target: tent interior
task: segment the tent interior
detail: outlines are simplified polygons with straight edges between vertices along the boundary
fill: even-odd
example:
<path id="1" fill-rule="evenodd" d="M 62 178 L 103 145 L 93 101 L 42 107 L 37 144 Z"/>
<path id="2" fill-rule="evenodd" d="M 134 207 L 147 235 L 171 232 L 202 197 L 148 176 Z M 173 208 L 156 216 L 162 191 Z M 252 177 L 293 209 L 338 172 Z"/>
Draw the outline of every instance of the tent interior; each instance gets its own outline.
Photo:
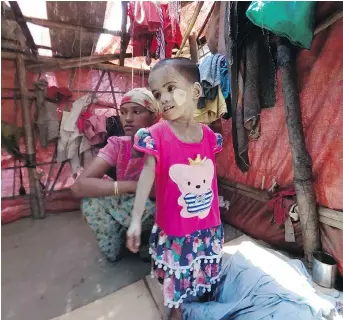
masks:
<path id="1" fill-rule="evenodd" d="M 63 95 L 64 90 L 70 92 L 69 96 L 56 102 L 56 117 L 60 122 L 64 111 L 70 111 L 76 101 L 85 96 L 89 97 L 88 112 L 108 117 L 119 116 L 119 108 L 123 95 L 132 88 L 148 87 L 149 71 L 159 59 L 155 56 L 136 54 L 128 9 L 130 1 L 48 1 L 38 0 L 34 5 L 27 1 L 1 1 L 1 115 L 2 137 L 15 137 L 16 141 L 1 147 L 1 203 L 3 280 L 8 289 L 4 319 L 20 319 L 27 312 L 27 319 L 50 319 L 89 303 L 138 280 L 148 273 L 149 266 L 130 256 L 114 266 L 103 260 L 93 241 L 90 230 L 81 228 L 80 202 L 71 195 L 70 187 L 83 169 L 74 170 L 69 160 L 60 162 L 57 158 L 58 138 L 42 146 L 37 119 L 38 81 L 45 80 L 48 86 Z M 299 190 L 295 176 L 297 166 L 309 164 L 311 176 L 303 181 L 313 193 L 303 192 L 304 201 L 311 200 L 315 207 L 315 220 L 319 228 L 311 233 L 318 233 L 316 249 L 320 249 L 336 258 L 338 269 L 337 287 L 343 284 L 343 40 L 343 2 L 316 2 L 313 20 L 313 38 L 309 49 L 293 46 L 295 84 L 301 107 L 300 125 L 310 160 L 297 158 L 291 143 L 289 121 L 292 117 L 285 102 L 284 78 L 281 63 L 276 62 L 275 83 L 275 104 L 269 108 L 262 108 L 258 116 L 258 137 L 248 139 L 245 155 L 249 162 L 245 171 L 239 167 L 235 145 L 237 138 L 237 116 L 235 112 L 228 118 L 220 117 L 209 124 L 213 130 L 221 133 L 224 139 L 224 149 L 217 156 L 217 170 L 222 221 L 231 228 L 226 239 L 230 240 L 243 233 L 304 261 L 304 246 L 309 246 L 302 209 L 297 200 Z M 218 53 L 218 44 L 226 38 L 217 28 L 222 22 L 225 2 L 205 1 L 174 1 L 168 10 L 177 12 L 182 40 L 172 48 L 171 57 L 187 57 L 201 64 L 207 56 Z M 50 297 L 39 276 L 40 271 L 47 277 L 54 272 L 52 265 L 63 270 L 64 282 L 72 283 L 74 290 L 56 287 Z M 83 277 L 76 270 L 66 267 L 74 255 L 82 262 Z M 27 295 L 34 284 L 38 303 L 30 305 Z M 28 154 L 31 149 L 33 162 L 23 160 L 22 155 Z M 60 296 L 69 294 L 61 303 L 54 303 Z M 285 220 L 279 221 L 280 210 L 286 213 Z M 46 298 L 51 309 L 43 312 Z M 23 305 L 16 311 L 18 300 L 23 299 Z M 27 280 L 36 271 L 35 279 Z M 122 279 L 112 275 L 125 274 Z M 292 219 L 291 212 L 298 216 Z M 307 216 L 314 213 L 309 209 Z M 106 284 L 98 288 L 98 283 Z"/>

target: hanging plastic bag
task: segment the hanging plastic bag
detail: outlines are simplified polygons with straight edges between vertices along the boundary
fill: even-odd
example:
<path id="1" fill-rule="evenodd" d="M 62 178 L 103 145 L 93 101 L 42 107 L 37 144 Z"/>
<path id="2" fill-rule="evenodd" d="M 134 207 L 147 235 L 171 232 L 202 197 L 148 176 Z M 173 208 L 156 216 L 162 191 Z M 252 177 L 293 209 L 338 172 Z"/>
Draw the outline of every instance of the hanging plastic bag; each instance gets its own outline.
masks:
<path id="1" fill-rule="evenodd" d="M 253 1 L 250 5 L 246 13 L 246 15 L 255 25 L 268 30 L 279 36 L 282 36 L 287 38 L 294 44 L 298 46 L 310 49 L 313 36 L 314 16 L 316 3 L 312 1 Z"/>

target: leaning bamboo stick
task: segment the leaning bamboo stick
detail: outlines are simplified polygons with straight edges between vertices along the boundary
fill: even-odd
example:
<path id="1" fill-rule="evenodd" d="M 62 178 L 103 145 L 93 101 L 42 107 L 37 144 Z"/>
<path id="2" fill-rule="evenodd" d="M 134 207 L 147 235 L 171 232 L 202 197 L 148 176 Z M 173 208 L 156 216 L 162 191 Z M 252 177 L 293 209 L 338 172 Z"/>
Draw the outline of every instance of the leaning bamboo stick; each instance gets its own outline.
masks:
<path id="1" fill-rule="evenodd" d="M 337 12 L 332 15 L 322 23 L 318 26 L 316 28 L 314 32 L 314 36 L 315 35 L 329 27 L 336 22 L 343 18 L 343 10 L 338 12 Z"/>
<path id="2" fill-rule="evenodd" d="M 198 16 L 204 3 L 204 1 L 198 1 L 195 10 L 188 26 L 184 35 L 183 36 L 183 40 L 179 50 L 176 55 L 176 57 L 178 57 L 180 56 L 185 45 L 194 26 Z"/>

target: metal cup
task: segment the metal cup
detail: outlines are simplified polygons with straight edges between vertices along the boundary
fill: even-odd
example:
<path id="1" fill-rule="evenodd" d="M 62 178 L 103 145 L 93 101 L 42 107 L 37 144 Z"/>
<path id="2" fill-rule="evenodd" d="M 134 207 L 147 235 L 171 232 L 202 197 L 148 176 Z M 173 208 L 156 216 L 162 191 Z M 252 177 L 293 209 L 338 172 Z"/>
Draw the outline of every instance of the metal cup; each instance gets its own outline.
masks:
<path id="1" fill-rule="evenodd" d="M 312 267 L 313 280 L 319 285 L 326 288 L 334 288 L 336 280 L 337 274 L 337 262 L 334 257 L 326 253 L 319 251 L 313 252 L 313 269 Z"/>

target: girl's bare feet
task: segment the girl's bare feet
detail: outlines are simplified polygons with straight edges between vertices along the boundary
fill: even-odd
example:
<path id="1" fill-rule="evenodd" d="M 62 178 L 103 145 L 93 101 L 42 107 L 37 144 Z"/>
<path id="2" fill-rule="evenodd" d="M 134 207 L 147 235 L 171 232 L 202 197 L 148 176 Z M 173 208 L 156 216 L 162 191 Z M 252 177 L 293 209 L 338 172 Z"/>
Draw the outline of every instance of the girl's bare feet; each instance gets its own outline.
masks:
<path id="1" fill-rule="evenodd" d="M 164 315 L 163 320 L 182 320 L 181 312 L 180 308 L 174 309 L 176 308 L 170 308 L 166 307 L 165 310 L 165 317 Z"/>
<path id="2" fill-rule="evenodd" d="M 182 317 L 180 308 L 174 308 L 172 311 L 171 316 L 172 314 L 171 320 L 182 320 Z"/>

